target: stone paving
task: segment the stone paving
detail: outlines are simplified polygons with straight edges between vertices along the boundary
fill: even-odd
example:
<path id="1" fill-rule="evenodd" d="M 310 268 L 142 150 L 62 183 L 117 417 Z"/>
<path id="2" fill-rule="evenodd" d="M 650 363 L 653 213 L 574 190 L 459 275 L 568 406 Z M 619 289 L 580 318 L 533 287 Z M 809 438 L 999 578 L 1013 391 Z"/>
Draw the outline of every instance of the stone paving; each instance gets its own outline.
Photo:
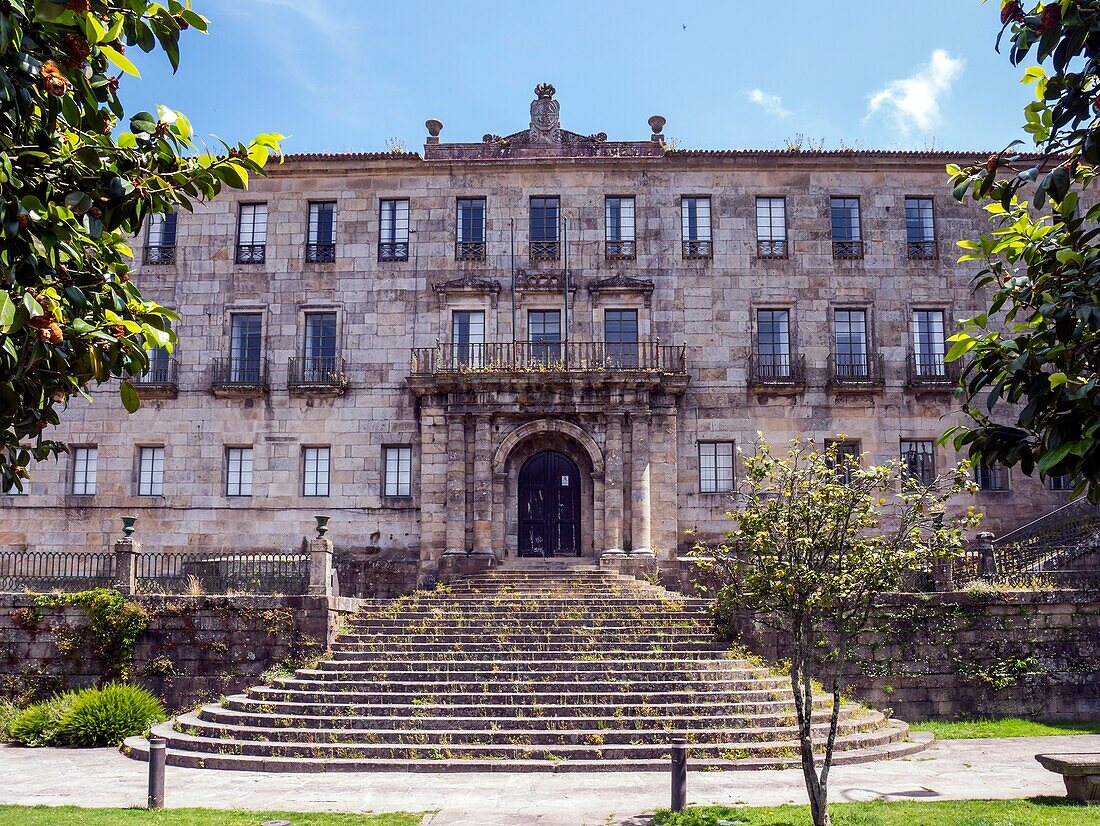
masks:
<path id="1" fill-rule="evenodd" d="M 302 811 L 435 811 L 423 821 L 427 826 L 643 826 L 654 809 L 668 805 L 669 777 L 662 773 L 539 774 L 426 774 L 422 773 L 316 774 L 276 774 L 167 768 L 167 805 Z M 833 800 L 1007 798 L 1065 794 L 1061 778 L 1041 768 L 1032 755 L 1042 752 L 1100 752 L 1100 735 L 944 741 L 913 757 L 834 769 L 832 787 Z M 146 801 L 146 766 L 111 750 L 26 749 L 0 746 L 0 803 L 110 807 L 142 806 Z M 689 801 L 701 804 L 773 804 L 805 801 L 800 770 L 690 774 Z"/>

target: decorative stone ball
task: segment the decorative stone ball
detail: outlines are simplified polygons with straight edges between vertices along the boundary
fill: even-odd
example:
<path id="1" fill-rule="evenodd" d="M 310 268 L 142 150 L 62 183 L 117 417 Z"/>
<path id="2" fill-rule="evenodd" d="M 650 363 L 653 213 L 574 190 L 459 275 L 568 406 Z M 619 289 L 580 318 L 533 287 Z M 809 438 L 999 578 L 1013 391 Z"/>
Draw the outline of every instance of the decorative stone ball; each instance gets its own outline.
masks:
<path id="1" fill-rule="evenodd" d="M 653 115 L 648 119 L 648 123 L 654 135 L 660 135 L 666 123 L 666 119 L 660 115 Z"/>
<path id="2" fill-rule="evenodd" d="M 443 124 L 440 120 L 432 118 L 425 121 L 425 126 L 428 131 L 430 137 L 438 137 L 443 128 Z"/>

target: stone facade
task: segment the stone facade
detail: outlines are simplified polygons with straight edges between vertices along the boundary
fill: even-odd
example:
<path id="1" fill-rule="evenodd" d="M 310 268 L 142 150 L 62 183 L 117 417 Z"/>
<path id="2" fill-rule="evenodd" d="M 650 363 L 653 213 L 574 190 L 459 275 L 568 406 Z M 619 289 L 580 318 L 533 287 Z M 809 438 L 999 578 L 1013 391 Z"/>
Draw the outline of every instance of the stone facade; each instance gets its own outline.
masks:
<path id="1" fill-rule="evenodd" d="M 581 556 L 623 551 L 671 561 L 697 538 L 715 537 L 724 529 L 728 493 L 700 491 L 700 441 L 750 446 L 759 431 L 775 443 L 800 435 L 824 439 L 847 433 L 874 462 L 898 457 L 902 439 L 933 440 L 959 418 L 947 387 L 910 382 L 914 310 L 942 309 L 948 328 L 983 304 L 969 288 L 974 266 L 957 264 L 954 239 L 976 235 L 985 215 L 950 198 L 943 166 L 959 157 L 941 153 L 672 150 L 659 135 L 664 119 L 653 117 L 650 139 L 617 142 L 560 129 L 557 102 L 541 86 L 528 130 L 475 143 L 443 143 L 435 120 L 423 153 L 292 155 L 243 194 L 231 193 L 180 217 L 170 263 L 140 263 L 135 278 L 149 295 L 181 312 L 175 374 L 165 387 L 142 386 L 143 409 L 127 417 L 113 387 L 71 404 L 55 437 L 74 445 L 95 445 L 98 457 L 95 495 L 74 495 L 72 456 L 36 467 L 27 496 L 0 496 L 0 549 L 106 548 L 121 512 L 135 513 L 146 550 L 297 549 L 315 513 L 329 514 L 340 565 L 363 568 L 374 555 L 418 559 L 421 578 L 433 577 L 444 554 L 508 558 L 520 551 L 521 470 L 539 453 L 554 450 L 575 467 L 580 492 L 576 526 Z M 232 313 L 259 313 L 266 379 L 251 387 L 212 387 L 212 361 L 230 355 Z M 1012 471 L 1007 490 L 979 494 L 988 529 L 998 532 L 1057 506 L 1068 496 Z M 287 365 L 302 356 L 307 313 L 334 311 L 341 377 L 329 387 L 302 386 Z M 788 309 L 791 361 L 806 367 L 795 382 L 753 381 L 759 309 Z M 849 309 L 866 313 L 870 364 L 884 367 L 870 382 L 833 381 L 835 313 Z M 830 197 L 859 198 L 860 257 L 834 257 Z M 456 204 L 460 198 L 486 198 L 483 256 L 458 257 Z M 757 197 L 785 198 L 784 254 L 765 258 L 757 241 Z M 266 203 L 267 230 L 261 263 L 237 263 L 241 205 Z M 529 240 L 531 198 L 560 198 L 560 235 L 554 258 Z M 906 197 L 933 199 L 935 240 L 915 259 L 907 239 Z M 483 354 L 459 363 L 452 340 L 455 311 L 484 312 Z M 633 197 L 635 234 L 628 249 L 607 244 L 605 197 Z M 408 199 L 407 257 L 381 243 L 380 202 Z M 331 256 L 309 254 L 310 202 L 335 202 L 335 242 Z M 385 494 L 383 456 L 387 446 L 409 446 L 411 470 L 409 495 Z M 709 197 L 711 228 L 707 245 L 682 240 L 683 197 Z M 252 447 L 252 495 L 227 496 L 227 447 Z M 562 312 L 564 345 L 532 355 L 532 311 Z M 627 357 L 605 345 L 608 310 L 631 310 L 639 342 Z M 329 448 L 328 496 L 303 496 L 305 447 Z M 139 448 L 164 446 L 162 492 L 140 495 Z M 937 444 L 934 463 L 941 470 L 957 457 Z"/>

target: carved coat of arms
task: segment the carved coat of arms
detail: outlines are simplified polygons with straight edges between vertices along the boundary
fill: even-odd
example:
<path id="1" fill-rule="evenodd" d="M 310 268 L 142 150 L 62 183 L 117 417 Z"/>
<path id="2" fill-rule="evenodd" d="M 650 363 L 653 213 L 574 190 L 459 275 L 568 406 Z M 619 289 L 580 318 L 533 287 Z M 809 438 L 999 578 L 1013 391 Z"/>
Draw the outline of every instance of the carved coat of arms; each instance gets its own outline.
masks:
<path id="1" fill-rule="evenodd" d="M 530 141 L 534 143 L 562 143 L 560 120 L 560 103 L 552 98 L 556 91 L 553 85 L 544 83 L 535 87 L 536 99 L 531 103 L 530 110 L 531 117 L 530 130 Z"/>

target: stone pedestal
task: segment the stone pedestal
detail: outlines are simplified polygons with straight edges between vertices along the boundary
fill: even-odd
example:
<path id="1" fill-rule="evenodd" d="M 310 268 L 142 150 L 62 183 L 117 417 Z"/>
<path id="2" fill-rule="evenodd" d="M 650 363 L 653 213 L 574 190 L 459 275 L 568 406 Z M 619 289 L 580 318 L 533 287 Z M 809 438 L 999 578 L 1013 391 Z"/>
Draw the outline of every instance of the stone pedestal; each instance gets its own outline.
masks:
<path id="1" fill-rule="evenodd" d="M 333 543 L 329 539 L 322 537 L 317 537 L 309 541 L 309 575 L 308 594 L 312 596 L 337 596 L 334 580 L 333 549 Z"/>
<path id="2" fill-rule="evenodd" d="M 121 594 L 132 595 L 137 592 L 137 557 L 141 550 L 141 542 L 132 538 L 124 538 L 116 541 L 114 545 L 115 563 L 115 577 L 114 586 Z"/>

